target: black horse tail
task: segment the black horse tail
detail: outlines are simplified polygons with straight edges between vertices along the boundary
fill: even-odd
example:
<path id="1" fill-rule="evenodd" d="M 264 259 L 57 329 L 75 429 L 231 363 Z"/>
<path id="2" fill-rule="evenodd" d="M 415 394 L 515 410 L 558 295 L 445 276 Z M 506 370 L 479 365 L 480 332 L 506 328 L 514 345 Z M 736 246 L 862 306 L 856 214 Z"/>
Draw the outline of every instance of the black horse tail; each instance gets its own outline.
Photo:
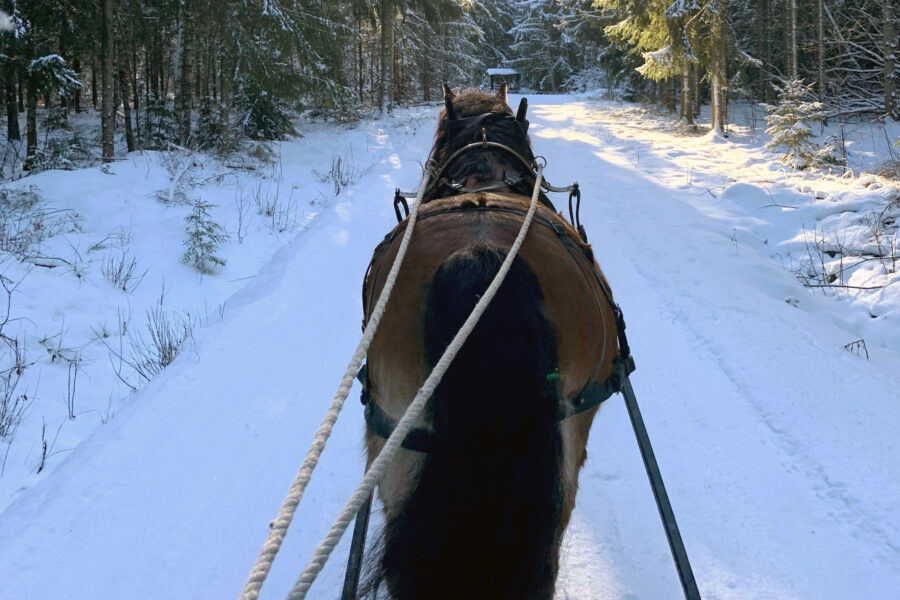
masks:
<path id="1" fill-rule="evenodd" d="M 401 513 L 387 522 L 382 570 L 392 597 L 401 600 L 473 599 L 551 600 L 555 584 L 560 530 L 562 446 L 556 419 L 558 396 L 556 381 L 557 353 L 554 329 L 545 313 L 542 290 L 532 269 L 517 256 L 501 288 L 451 366 L 430 401 L 435 447 L 425 458 L 420 477 Z M 425 318 L 426 350 L 430 363 L 434 366 L 499 269 L 507 252 L 487 245 L 476 245 L 454 253 L 438 269 L 429 293 Z"/>

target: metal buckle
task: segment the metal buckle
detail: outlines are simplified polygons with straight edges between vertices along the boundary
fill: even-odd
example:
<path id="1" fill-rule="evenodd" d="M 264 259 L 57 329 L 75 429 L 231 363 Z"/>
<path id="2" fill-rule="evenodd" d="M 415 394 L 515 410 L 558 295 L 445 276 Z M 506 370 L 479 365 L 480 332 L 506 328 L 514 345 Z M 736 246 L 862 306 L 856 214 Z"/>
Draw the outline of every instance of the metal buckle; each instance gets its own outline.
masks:
<path id="1" fill-rule="evenodd" d="M 516 185 L 522 181 L 522 176 L 519 172 L 511 170 L 507 170 L 504 174 L 504 183 L 511 187 Z"/>

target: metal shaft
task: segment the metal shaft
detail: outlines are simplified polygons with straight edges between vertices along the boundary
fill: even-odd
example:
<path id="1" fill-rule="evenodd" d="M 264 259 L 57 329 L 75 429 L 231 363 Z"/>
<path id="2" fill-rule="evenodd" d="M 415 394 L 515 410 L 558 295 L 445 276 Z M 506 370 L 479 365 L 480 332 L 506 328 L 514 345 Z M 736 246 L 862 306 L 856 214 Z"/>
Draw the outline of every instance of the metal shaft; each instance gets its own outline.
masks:
<path id="1" fill-rule="evenodd" d="M 674 559 L 685 598 L 689 600 L 701 600 L 701 598 L 676 521 L 648 435 L 629 379 L 625 377 L 623 384 L 622 391 L 644 464 L 652 489 L 659 513 L 663 523 L 670 549 Z"/>
<path id="2" fill-rule="evenodd" d="M 360 508 L 355 521 L 346 573 L 342 592 L 341 600 L 357 600 L 359 583 L 368 525 L 373 497 L 371 492 L 368 499 Z"/>

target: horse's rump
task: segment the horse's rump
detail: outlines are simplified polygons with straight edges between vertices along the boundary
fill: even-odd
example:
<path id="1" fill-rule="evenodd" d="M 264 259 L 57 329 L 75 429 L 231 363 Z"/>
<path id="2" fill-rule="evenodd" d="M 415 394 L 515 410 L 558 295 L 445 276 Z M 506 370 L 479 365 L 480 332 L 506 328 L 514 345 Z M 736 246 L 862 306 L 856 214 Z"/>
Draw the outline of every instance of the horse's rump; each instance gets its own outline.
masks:
<path id="1" fill-rule="evenodd" d="M 428 454 L 402 451 L 380 486 L 388 524 L 383 568 L 396 598 L 490 597 L 535 598 L 551 597 L 556 570 L 558 542 L 574 502 L 578 470 L 586 457 L 585 445 L 594 409 L 557 424 L 560 403 L 575 401 L 590 381 L 601 381 L 611 374 L 617 354 L 616 323 L 608 290 L 588 247 L 561 217 L 542 205 L 505 283 L 436 392 L 418 426 L 432 431 L 437 450 Z M 422 206 L 409 251 L 368 356 L 367 390 L 372 403 L 397 420 L 423 383 L 430 369 L 490 282 L 516 236 L 527 208 L 527 198 L 505 193 L 474 193 L 432 201 Z M 404 225 L 398 226 L 376 250 L 363 288 L 366 317 L 376 301 L 397 251 Z M 376 455 L 384 440 L 368 431 L 369 457 Z M 527 541 L 534 550 L 552 548 L 551 556 L 530 556 Z M 391 580 L 391 572 L 405 570 L 401 582 Z M 481 540 L 478 532 L 494 529 L 489 539 Z M 519 541 L 517 534 L 532 530 Z M 408 575 L 413 566 L 420 576 Z M 453 555 L 450 562 L 441 553 Z"/>

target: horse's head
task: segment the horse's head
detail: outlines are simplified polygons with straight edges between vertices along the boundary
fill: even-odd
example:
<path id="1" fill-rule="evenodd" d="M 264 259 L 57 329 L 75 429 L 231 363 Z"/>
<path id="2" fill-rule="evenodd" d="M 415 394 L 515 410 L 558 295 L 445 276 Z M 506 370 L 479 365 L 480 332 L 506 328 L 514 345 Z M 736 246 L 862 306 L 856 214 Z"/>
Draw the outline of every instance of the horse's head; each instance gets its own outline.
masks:
<path id="1" fill-rule="evenodd" d="M 428 200 L 447 195 L 447 186 L 469 187 L 488 182 L 502 182 L 509 171 L 515 173 L 524 181 L 533 180 L 530 165 L 534 160 L 527 132 L 527 122 L 524 118 L 524 103 L 516 116 L 507 103 L 507 87 L 504 83 L 495 94 L 486 93 L 474 87 L 454 93 L 445 82 L 443 89 L 445 106 L 441 112 L 434 146 L 431 155 L 438 170 L 437 177 L 425 199 Z M 481 147 L 459 153 L 466 146 L 486 141 L 503 145 L 506 149 L 495 147 Z"/>
<path id="2" fill-rule="evenodd" d="M 495 94 L 489 94 L 477 88 L 469 88 L 465 90 L 455 92 L 444 82 L 443 87 L 443 97 L 445 106 L 440 115 L 441 127 L 445 127 L 447 119 L 451 120 L 470 117 L 488 113 L 503 113 L 513 115 L 507 103 L 507 84 L 503 83 Z"/>

